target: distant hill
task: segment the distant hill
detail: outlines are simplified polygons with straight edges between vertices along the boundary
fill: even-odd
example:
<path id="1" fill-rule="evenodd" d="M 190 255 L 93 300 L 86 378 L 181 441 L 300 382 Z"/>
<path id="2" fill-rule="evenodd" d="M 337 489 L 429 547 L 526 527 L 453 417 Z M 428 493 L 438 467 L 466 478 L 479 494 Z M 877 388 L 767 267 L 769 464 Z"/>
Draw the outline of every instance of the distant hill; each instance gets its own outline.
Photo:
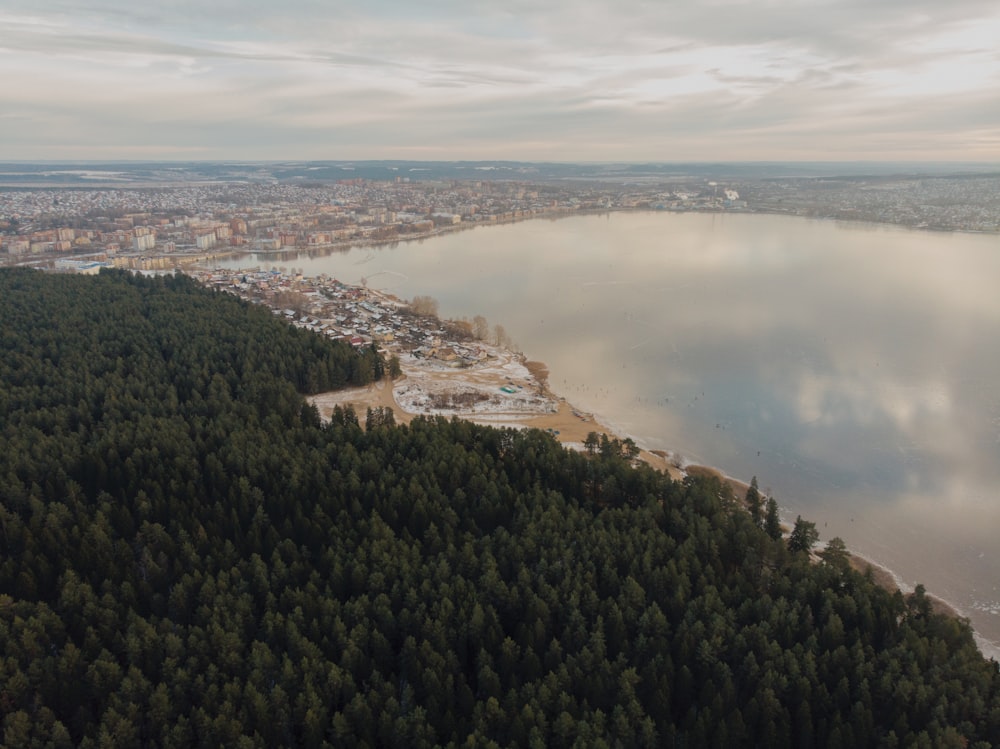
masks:
<path id="1" fill-rule="evenodd" d="M 908 598 L 879 589 L 834 553 L 818 564 L 765 533 L 722 484 L 710 477 L 676 482 L 646 467 L 633 467 L 610 440 L 590 455 L 566 451 L 545 434 L 421 418 L 399 427 L 384 413 L 368 414 L 366 430 L 352 412 L 340 411 L 325 425 L 301 394 L 372 379 L 380 366 L 370 349 L 359 353 L 287 325 L 267 311 L 179 276 L 149 279 L 114 272 L 85 277 L 0 269 L 0 725 L 5 746 L 370 746 L 611 746 L 987 747 L 1000 745 L 1000 672 L 981 657 L 964 622 L 935 615 L 921 589 Z"/>
<path id="2" fill-rule="evenodd" d="M 547 182 L 574 181 L 641 182 L 665 182 L 690 179 L 748 180 L 786 178 L 922 175 L 930 176 L 1000 174 L 999 164 L 949 162 L 716 162 L 570 163 L 487 161 L 344 160 L 340 161 L 275 161 L 257 162 L 223 161 L 163 162 L 118 161 L 106 162 L 0 162 L 0 187 L 35 187 L 128 188 L 241 182 L 256 183 L 286 182 L 296 184 L 321 184 L 353 179 L 426 181 L 457 180 Z"/>

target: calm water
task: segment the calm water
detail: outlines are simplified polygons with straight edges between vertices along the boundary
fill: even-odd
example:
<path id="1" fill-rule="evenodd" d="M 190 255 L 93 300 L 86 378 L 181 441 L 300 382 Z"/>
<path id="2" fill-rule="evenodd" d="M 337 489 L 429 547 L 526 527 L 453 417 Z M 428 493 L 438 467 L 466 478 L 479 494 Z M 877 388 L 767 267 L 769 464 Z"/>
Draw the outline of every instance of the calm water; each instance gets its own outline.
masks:
<path id="1" fill-rule="evenodd" d="M 753 475 L 777 498 L 787 520 L 799 513 L 816 522 L 824 540 L 839 534 L 853 549 L 893 570 L 905 586 L 921 583 L 968 615 L 982 637 L 1000 643 L 1000 340 L 1000 237 L 983 235 L 954 235 L 772 216 L 639 213 L 528 222 L 474 230 L 383 249 L 360 248 L 321 257 L 245 258 L 227 264 L 293 267 L 391 291 L 404 298 L 426 293 L 438 298 L 443 317 L 483 315 L 503 325 L 525 353 L 550 365 L 552 388 L 649 446 L 674 450 L 689 461 L 711 464 L 745 481 Z M 983 649 L 995 658 L 1000 651 L 986 641 Z"/>

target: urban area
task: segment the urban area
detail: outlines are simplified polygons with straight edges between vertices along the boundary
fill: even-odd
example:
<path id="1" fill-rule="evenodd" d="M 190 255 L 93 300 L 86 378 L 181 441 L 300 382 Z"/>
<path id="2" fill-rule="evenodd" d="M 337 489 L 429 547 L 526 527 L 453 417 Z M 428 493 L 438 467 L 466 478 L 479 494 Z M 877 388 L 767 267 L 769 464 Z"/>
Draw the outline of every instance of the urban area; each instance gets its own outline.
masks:
<path id="1" fill-rule="evenodd" d="M 474 227 L 543 217 L 556 218 L 579 213 L 642 210 L 775 213 L 830 219 L 887 223 L 928 230 L 983 232 L 1000 232 L 1000 176 L 988 174 L 920 177 L 715 179 L 697 177 L 615 184 L 596 180 L 527 181 L 516 179 L 420 179 L 398 176 L 385 180 L 358 178 L 325 182 L 263 181 L 152 184 L 117 186 L 98 172 L 81 171 L 95 186 L 0 186 L 0 262 L 91 274 L 106 266 L 140 269 L 174 269 L 248 251 L 285 260 L 299 252 L 320 253 L 351 245 L 388 243 Z"/>

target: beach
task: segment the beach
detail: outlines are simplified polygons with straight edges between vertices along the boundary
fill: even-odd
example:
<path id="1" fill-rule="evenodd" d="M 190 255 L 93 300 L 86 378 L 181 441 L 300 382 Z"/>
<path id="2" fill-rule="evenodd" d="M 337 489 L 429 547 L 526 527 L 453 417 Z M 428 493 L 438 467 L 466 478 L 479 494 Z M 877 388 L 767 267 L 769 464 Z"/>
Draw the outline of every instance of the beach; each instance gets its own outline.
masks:
<path id="1" fill-rule="evenodd" d="M 361 388 L 349 388 L 311 396 L 307 399 L 317 407 L 322 418 L 328 419 L 336 406 L 353 408 L 363 423 L 368 408 L 391 408 L 396 422 L 406 424 L 419 415 L 463 418 L 479 424 L 520 429 L 538 428 L 546 431 L 568 448 L 581 450 L 588 434 L 594 432 L 622 439 L 627 437 L 606 425 L 599 417 L 576 408 L 564 398 L 551 391 L 547 383 L 547 368 L 540 362 L 527 361 L 520 355 L 500 347 L 480 343 L 486 357 L 472 366 L 457 368 L 436 360 L 401 354 L 399 358 L 403 376 L 394 381 L 382 380 Z M 673 460 L 669 452 L 640 446 L 640 460 L 676 479 L 684 478 L 687 470 Z"/>

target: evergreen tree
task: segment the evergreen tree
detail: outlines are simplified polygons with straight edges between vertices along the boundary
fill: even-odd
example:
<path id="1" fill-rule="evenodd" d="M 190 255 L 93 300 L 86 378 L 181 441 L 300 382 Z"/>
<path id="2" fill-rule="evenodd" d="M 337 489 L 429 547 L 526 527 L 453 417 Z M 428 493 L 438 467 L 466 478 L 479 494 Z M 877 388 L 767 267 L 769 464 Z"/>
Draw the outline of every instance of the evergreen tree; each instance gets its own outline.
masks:
<path id="1" fill-rule="evenodd" d="M 182 277 L 150 279 L 111 272 L 92 278 L 0 270 L 0 314 L 4 351 L 0 367 L 0 729 L 9 746 L 299 746 L 658 746 L 998 746 L 1000 733 L 1000 671 L 978 653 L 967 622 L 935 615 L 922 585 L 907 599 L 842 566 L 834 539 L 818 564 L 786 550 L 727 500 L 718 478 L 690 477 L 681 482 L 629 460 L 626 442 L 596 438 L 593 456 L 565 450 L 549 435 L 428 417 L 395 426 L 389 413 L 372 408 L 363 430 L 354 411 L 339 409 L 323 424 L 301 393 L 351 381 L 370 352 L 341 347 Z M 788 545 L 805 550 L 815 542 L 815 525 L 799 518 Z"/>
<path id="2" fill-rule="evenodd" d="M 809 552 L 818 540 L 819 536 L 814 523 L 809 521 L 803 520 L 801 516 L 797 516 L 795 523 L 788 539 L 788 550 L 794 552 Z"/>
<path id="3" fill-rule="evenodd" d="M 757 477 L 753 475 L 750 485 L 747 490 L 745 497 L 746 506 L 755 525 L 762 528 L 764 525 L 763 500 L 759 492 Z"/>
<path id="4" fill-rule="evenodd" d="M 769 537 L 774 540 L 780 540 L 782 536 L 782 530 L 778 513 L 778 506 L 776 501 L 773 497 L 769 497 L 766 504 L 766 511 L 764 523 L 764 530 Z"/>

